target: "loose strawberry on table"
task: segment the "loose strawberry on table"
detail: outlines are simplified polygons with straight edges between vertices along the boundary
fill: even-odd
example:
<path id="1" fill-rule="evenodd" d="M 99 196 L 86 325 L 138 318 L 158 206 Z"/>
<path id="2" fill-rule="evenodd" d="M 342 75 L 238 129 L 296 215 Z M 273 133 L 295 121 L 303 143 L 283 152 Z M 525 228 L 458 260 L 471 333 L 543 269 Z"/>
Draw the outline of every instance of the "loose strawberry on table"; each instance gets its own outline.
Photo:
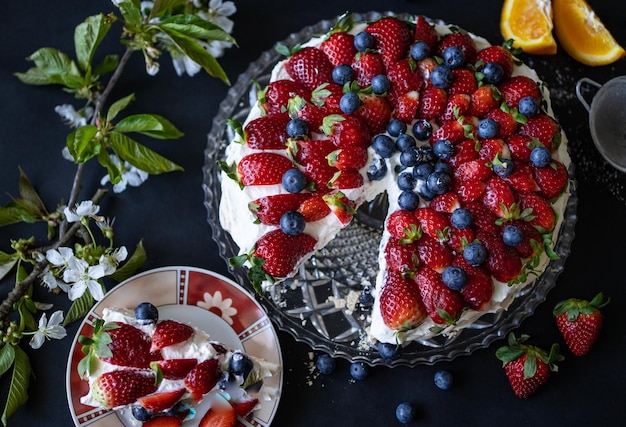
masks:
<path id="1" fill-rule="evenodd" d="M 567 346 L 574 355 L 579 356 L 587 355 L 598 338 L 603 325 L 603 316 L 600 310 L 609 303 L 609 299 L 605 299 L 603 293 L 598 293 L 591 301 L 583 299 L 571 298 L 562 301 L 557 304 L 553 311 L 557 326 L 563 337 Z"/>

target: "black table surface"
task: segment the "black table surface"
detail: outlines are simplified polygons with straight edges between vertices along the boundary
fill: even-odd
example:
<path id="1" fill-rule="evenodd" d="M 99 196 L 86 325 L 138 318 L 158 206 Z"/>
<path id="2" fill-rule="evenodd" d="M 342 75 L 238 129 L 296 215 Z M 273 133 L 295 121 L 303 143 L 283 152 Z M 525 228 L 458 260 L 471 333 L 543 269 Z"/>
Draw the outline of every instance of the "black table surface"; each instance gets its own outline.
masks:
<path id="1" fill-rule="evenodd" d="M 576 167 L 578 205 L 575 238 L 565 268 L 547 298 L 515 332 L 529 334 L 534 343 L 545 348 L 558 341 L 566 358 L 548 383 L 532 397 L 522 400 L 514 396 L 494 351 L 505 342 L 498 339 L 488 347 L 448 362 L 412 367 L 374 367 L 366 381 L 351 381 L 348 361 L 339 358 L 336 371 L 331 376 L 318 376 L 310 371 L 312 348 L 279 331 L 284 361 L 284 382 L 279 406 L 273 426 L 357 425 L 362 426 L 398 425 L 394 410 L 401 401 L 413 402 L 419 415 L 414 425 L 428 426 L 553 425 L 587 426 L 623 424 L 623 395 L 626 373 L 622 359 L 626 353 L 626 342 L 621 313 L 626 312 L 626 277 L 623 264 L 626 238 L 625 175 L 607 166 L 595 150 L 589 132 L 587 112 L 575 97 L 575 83 L 584 75 L 601 83 L 626 72 L 626 59 L 604 67 L 586 67 L 574 61 L 561 50 L 554 56 L 523 56 L 552 89 L 554 110 L 570 139 L 570 148 Z M 213 118 L 229 87 L 206 75 L 177 78 L 168 60 L 162 60 L 161 71 L 154 77 L 145 76 L 142 56 L 135 55 L 115 92 L 121 96 L 133 92 L 137 97 L 128 112 L 153 112 L 165 116 L 186 134 L 178 142 L 150 142 L 152 148 L 184 167 L 185 171 L 151 177 L 143 186 L 118 194 L 110 193 L 102 203 L 103 212 L 116 217 L 116 244 L 133 248 L 142 237 L 149 257 L 142 270 L 177 265 L 200 267 L 229 276 L 231 272 L 219 254 L 208 223 L 202 186 L 203 153 Z M 25 58 L 42 46 L 54 47 L 73 55 L 73 28 L 88 16 L 101 12 L 113 12 L 114 6 L 107 0 L 22 1 L 4 2 L 0 19 L 0 161 L 1 205 L 18 195 L 18 166 L 22 168 L 50 207 L 68 197 L 75 167 L 60 156 L 67 130 L 52 109 L 58 104 L 73 102 L 72 95 L 63 95 L 57 88 L 26 86 L 12 74 L 32 66 Z M 234 35 L 241 47 L 228 50 L 220 62 L 233 82 L 264 51 L 301 28 L 349 11 L 359 12 L 392 10 L 441 18 L 500 44 L 499 24 L 501 2 L 472 0 L 366 1 L 301 2 L 290 0 L 237 0 Z M 66 395 L 65 370 L 71 339 L 47 342 L 39 351 L 27 349 L 34 371 L 27 404 L 19 409 L 9 421 L 9 425 L 72 426 Z M 557 302 L 568 297 L 591 298 L 600 290 L 612 298 L 605 310 L 605 328 L 590 355 L 575 358 L 565 349 L 550 313 Z M 588 1 L 621 44 L 626 46 L 626 19 L 617 0 Z M 30 236 L 31 228 L 15 226 L 0 229 L 0 250 L 10 251 L 9 240 Z M 94 164 L 86 170 L 82 199 L 90 197 L 98 186 L 103 171 Z M 445 391 L 435 388 L 432 375 L 441 368 L 454 373 L 454 388 Z M 39 288 L 36 295 L 66 310 L 70 303 Z M 0 402 L 3 407 L 10 376 L 0 379 Z M 0 290 L 2 297 L 12 288 L 11 281 L 3 281 Z M 77 324 L 68 326 L 68 337 L 75 336 Z M 122 51 L 115 39 L 106 46 Z"/>

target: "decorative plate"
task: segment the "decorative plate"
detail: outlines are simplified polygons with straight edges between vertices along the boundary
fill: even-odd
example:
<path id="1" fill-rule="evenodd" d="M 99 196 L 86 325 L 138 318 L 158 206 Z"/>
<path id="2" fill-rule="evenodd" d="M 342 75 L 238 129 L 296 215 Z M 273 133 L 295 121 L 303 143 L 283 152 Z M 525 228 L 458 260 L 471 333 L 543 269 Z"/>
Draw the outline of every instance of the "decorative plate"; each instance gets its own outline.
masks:
<path id="1" fill-rule="evenodd" d="M 103 300 L 96 304 L 81 323 L 70 351 L 66 375 L 66 384 L 68 403 L 75 426 L 112 427 L 129 427 L 138 425 L 127 411 L 115 411 L 83 405 L 79 399 L 88 392 L 88 383 L 78 376 L 77 365 L 84 355 L 78 342 L 79 335 L 92 336 L 94 321 L 102 316 L 103 309 L 107 307 L 134 307 L 143 301 L 149 301 L 158 307 L 161 319 L 174 319 L 189 323 L 209 333 L 212 339 L 220 341 L 235 349 L 242 349 L 247 353 L 276 364 L 282 368 L 282 354 L 277 335 L 270 320 L 263 309 L 247 291 L 229 279 L 211 271 L 188 267 L 164 267 L 139 274 L 121 283 L 110 291 Z M 241 421 L 244 426 L 270 426 L 278 407 L 282 385 L 282 371 L 274 375 L 264 380 L 264 385 L 277 390 L 276 397 L 270 400 L 261 399 L 261 407 L 255 411 L 250 419 Z M 195 425 L 197 420 L 184 422 L 183 426 Z M 200 407 L 197 413 L 203 413 Z"/>
<path id="2" fill-rule="evenodd" d="M 307 343 L 314 349 L 324 351 L 334 356 L 375 365 L 387 366 L 430 364 L 470 354 L 477 349 L 484 348 L 516 327 L 545 299 L 547 292 L 555 286 L 557 277 L 563 269 L 573 239 L 576 216 L 577 197 L 572 187 L 555 250 L 560 259 L 553 260 L 540 278 L 522 290 L 508 310 L 497 314 L 486 314 L 469 327 L 452 337 L 439 336 L 432 339 L 413 343 L 404 348 L 399 359 L 391 361 L 382 358 L 366 339 L 370 310 L 354 309 L 349 303 L 351 297 L 368 283 L 374 286 L 378 267 L 378 243 L 381 237 L 386 202 L 382 196 L 359 211 L 351 225 L 342 230 L 332 242 L 305 263 L 298 276 L 282 285 L 274 287 L 260 301 L 279 328 L 289 333 L 297 340 Z M 238 247 L 227 233 L 221 228 L 218 215 L 221 195 L 221 176 L 217 161 L 224 158 L 225 148 L 235 135 L 225 121 L 231 118 L 243 122 L 256 101 L 257 82 L 264 87 L 269 81 L 271 70 L 282 57 L 272 48 L 266 51 L 241 74 L 221 104 L 210 131 L 205 156 L 204 177 L 205 205 L 208 211 L 208 220 L 222 256 L 226 261 L 238 253 Z M 336 23 L 336 19 L 322 21 L 290 36 L 279 44 L 291 47 L 327 31 Z M 402 14 L 370 12 L 366 14 L 353 14 L 355 22 L 376 20 L 384 15 L 394 15 L 404 19 L 410 16 Z M 238 282 L 252 293 L 253 289 L 244 269 L 239 268 L 232 271 Z M 569 168 L 570 179 L 574 179 L 574 163 Z M 344 307 L 337 301 L 348 301 Z"/>

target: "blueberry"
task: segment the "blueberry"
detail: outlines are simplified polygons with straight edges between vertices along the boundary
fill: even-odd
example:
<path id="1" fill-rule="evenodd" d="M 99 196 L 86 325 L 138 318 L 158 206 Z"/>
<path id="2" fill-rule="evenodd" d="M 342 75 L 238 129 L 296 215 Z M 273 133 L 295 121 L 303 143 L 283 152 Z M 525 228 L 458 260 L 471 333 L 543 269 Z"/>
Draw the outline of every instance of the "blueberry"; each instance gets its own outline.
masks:
<path id="1" fill-rule="evenodd" d="M 182 420 L 185 420 L 192 410 L 195 415 L 195 409 L 191 408 L 189 404 L 179 401 L 171 408 L 163 413 L 166 416 L 170 416 L 175 417 Z"/>
<path id="2" fill-rule="evenodd" d="M 523 238 L 523 232 L 518 226 L 510 224 L 506 224 L 503 229 L 502 238 L 504 243 L 509 246 L 516 246 L 522 242 Z"/>
<path id="3" fill-rule="evenodd" d="M 353 80 L 354 75 L 354 71 L 350 65 L 346 64 L 340 64 L 335 67 L 332 72 L 332 78 L 335 83 L 342 86 L 347 83 Z"/>
<path id="4" fill-rule="evenodd" d="M 502 80 L 504 76 L 504 72 L 502 67 L 500 64 L 493 62 L 488 62 L 481 70 L 484 76 L 483 81 L 490 84 L 498 84 Z"/>
<path id="5" fill-rule="evenodd" d="M 430 49 L 427 43 L 421 40 L 419 40 L 411 46 L 410 51 L 411 56 L 414 60 L 418 61 L 422 60 L 426 58 L 430 55 Z"/>
<path id="6" fill-rule="evenodd" d="M 435 373 L 434 378 L 435 385 L 440 389 L 447 390 L 451 388 L 453 383 L 453 376 L 449 371 L 445 370 L 440 370 Z"/>
<path id="7" fill-rule="evenodd" d="M 400 208 L 406 210 L 413 211 L 417 209 L 419 205 L 419 195 L 412 191 L 408 191 L 404 190 L 406 191 L 402 191 L 398 197 L 398 204 Z"/>
<path id="8" fill-rule="evenodd" d="M 430 80 L 432 85 L 437 88 L 443 89 L 447 89 L 451 85 L 453 81 L 453 77 L 452 70 L 448 67 L 444 65 L 440 65 L 435 67 L 431 73 Z"/>
<path id="9" fill-rule="evenodd" d="M 137 319 L 138 323 L 143 325 L 154 324 L 158 321 L 159 315 L 157 307 L 152 304 L 148 302 L 141 302 L 135 309 L 135 318 Z"/>
<path id="10" fill-rule="evenodd" d="M 454 145 L 447 139 L 439 139 L 434 143 L 433 148 L 433 152 L 437 158 L 444 160 L 448 159 L 452 157 L 454 153 Z"/>
<path id="11" fill-rule="evenodd" d="M 402 133 L 397 138 L 395 143 L 397 148 L 399 151 L 403 151 L 410 147 L 416 147 L 416 142 L 415 138 L 408 134 Z"/>
<path id="12" fill-rule="evenodd" d="M 487 256 L 487 252 L 485 248 L 482 244 L 476 242 L 472 242 L 465 247 L 463 251 L 463 257 L 469 264 L 473 266 L 477 266 L 483 263 Z"/>
<path id="13" fill-rule="evenodd" d="M 429 145 L 427 146 L 421 146 L 420 149 L 421 156 L 423 160 L 429 162 L 433 163 L 437 161 L 437 157 L 434 153 L 434 152 L 433 148 Z"/>
<path id="14" fill-rule="evenodd" d="M 352 378 L 359 381 L 364 380 L 369 376 L 369 366 L 362 362 L 353 362 L 350 366 L 350 374 Z"/>
<path id="15" fill-rule="evenodd" d="M 395 141 L 390 137 L 384 134 L 378 134 L 373 138 L 372 143 L 372 147 L 375 152 L 380 156 L 384 158 L 389 158 L 394 154 L 396 146 Z"/>
<path id="16" fill-rule="evenodd" d="M 405 133 L 407 129 L 407 124 L 404 122 L 398 119 L 392 119 L 388 124 L 386 129 L 390 136 L 397 137 L 401 134 Z"/>
<path id="17" fill-rule="evenodd" d="M 421 141 L 425 141 L 431 138 L 433 130 L 431 123 L 425 119 L 419 119 L 413 124 L 412 128 L 413 134 L 415 138 Z"/>
<path id="18" fill-rule="evenodd" d="M 435 163 L 434 168 L 434 172 L 441 172 L 450 175 L 452 175 L 453 171 L 451 165 L 447 163 L 442 161 L 439 161 Z"/>
<path id="19" fill-rule="evenodd" d="M 365 31 L 362 31 L 355 35 L 354 40 L 354 46 L 358 52 L 364 52 L 369 49 L 373 49 L 375 46 L 375 40 L 373 36 L 369 33 Z"/>
<path id="20" fill-rule="evenodd" d="M 416 179 L 412 173 L 413 172 L 403 172 L 398 175 L 397 181 L 398 189 L 403 190 L 412 191 L 415 187 L 416 183 Z"/>
<path id="21" fill-rule="evenodd" d="M 381 180 L 386 174 L 388 169 L 386 163 L 384 159 L 380 157 L 374 157 L 368 169 L 367 174 L 369 180 L 372 181 Z"/>
<path id="22" fill-rule="evenodd" d="M 427 186 L 434 194 L 439 195 L 443 194 L 449 191 L 451 184 L 451 178 L 449 174 L 435 171 L 428 176 L 427 181 Z"/>
<path id="23" fill-rule="evenodd" d="M 151 415 L 149 411 L 145 408 L 141 406 L 133 406 L 132 409 L 132 414 L 135 419 L 142 422 L 147 421 L 151 418 Z"/>
<path id="24" fill-rule="evenodd" d="M 379 341 L 377 345 L 378 352 L 380 353 L 381 357 L 387 360 L 395 360 L 399 358 L 401 354 L 401 347 L 397 344 L 383 342 Z"/>
<path id="25" fill-rule="evenodd" d="M 427 201 L 430 201 L 437 195 L 429 189 L 427 183 L 425 179 L 417 179 L 416 186 L 416 191 L 420 197 L 421 197 Z"/>
<path id="26" fill-rule="evenodd" d="M 539 112 L 539 108 L 540 106 L 539 101 L 535 98 L 531 96 L 527 96 L 520 99 L 518 103 L 518 112 L 523 115 L 527 117 L 531 117 L 535 115 Z"/>
<path id="27" fill-rule="evenodd" d="M 450 224 L 454 227 L 460 229 L 464 229 L 468 227 L 472 224 L 473 220 L 473 216 L 470 211 L 464 208 L 456 208 L 452 213 L 450 217 Z"/>
<path id="28" fill-rule="evenodd" d="M 396 417 L 399 422 L 403 424 L 407 424 L 412 422 L 415 417 L 415 412 L 413 407 L 410 403 L 406 402 L 401 402 L 396 408 Z"/>
<path id="29" fill-rule="evenodd" d="M 494 119 L 490 118 L 486 118 L 481 120 L 478 124 L 477 129 L 477 133 L 479 137 L 484 139 L 496 137 L 499 129 L 498 123 Z"/>
<path id="30" fill-rule="evenodd" d="M 307 179 L 303 172 L 296 168 L 293 168 L 288 170 L 283 174 L 282 179 L 282 184 L 285 190 L 290 193 L 298 193 L 306 187 L 307 183 Z"/>
<path id="31" fill-rule="evenodd" d="M 465 56 L 463 50 L 456 46 L 450 46 L 446 48 L 442 53 L 443 63 L 447 66 L 452 69 L 460 67 L 465 61 Z"/>
<path id="32" fill-rule="evenodd" d="M 318 370 L 321 374 L 327 375 L 332 373 L 335 369 L 336 365 L 335 359 L 330 356 L 331 355 L 325 354 L 320 354 L 316 360 L 316 366 Z"/>
<path id="33" fill-rule="evenodd" d="M 362 290 L 360 295 L 359 298 L 359 303 L 362 307 L 367 308 L 371 307 L 374 303 L 374 297 L 371 292 L 371 290 L 369 286 L 365 286 Z"/>
<path id="34" fill-rule="evenodd" d="M 298 118 L 295 118 L 290 120 L 287 124 L 286 129 L 288 136 L 295 138 L 307 136 L 309 132 L 308 125 L 306 121 Z"/>
<path id="35" fill-rule="evenodd" d="M 353 92 L 347 92 L 341 97 L 339 106 L 342 111 L 346 114 L 352 114 L 357 111 L 361 104 L 361 101 L 357 93 Z"/>
<path id="36" fill-rule="evenodd" d="M 236 351 L 232 353 L 229 362 L 229 371 L 234 375 L 241 375 L 245 379 L 251 371 L 253 367 L 253 362 L 247 355 L 240 351 Z"/>
<path id="37" fill-rule="evenodd" d="M 373 77 L 371 83 L 372 89 L 374 94 L 381 95 L 387 92 L 390 86 L 390 82 L 386 75 L 381 74 Z"/>
<path id="38" fill-rule="evenodd" d="M 293 236 L 301 234 L 304 230 L 306 223 L 304 216 L 300 212 L 296 211 L 287 211 L 281 216 L 280 221 L 280 228 L 285 234 Z"/>
<path id="39" fill-rule="evenodd" d="M 552 159 L 550 150 L 544 146 L 539 146 L 532 149 L 530 156 L 530 161 L 534 166 L 539 167 L 544 167 L 548 165 Z"/>
<path id="40" fill-rule="evenodd" d="M 466 285 L 467 281 L 467 276 L 464 270 L 457 266 L 447 266 L 442 273 L 442 279 L 445 285 L 449 288 L 453 290 L 459 291 Z"/>
<path id="41" fill-rule="evenodd" d="M 514 162 L 510 159 L 505 158 L 503 159 L 499 159 L 493 163 L 493 170 L 495 174 L 501 177 L 507 177 L 513 172 L 514 168 Z"/>
<path id="42" fill-rule="evenodd" d="M 434 166 L 430 163 L 423 161 L 420 162 L 414 166 L 413 170 L 413 174 L 416 179 L 421 179 L 426 180 L 430 174 L 434 171 Z"/>
<path id="43" fill-rule="evenodd" d="M 409 167 L 416 165 L 421 159 L 420 153 L 417 147 L 413 146 L 407 148 L 400 153 L 400 164 L 404 166 Z"/>

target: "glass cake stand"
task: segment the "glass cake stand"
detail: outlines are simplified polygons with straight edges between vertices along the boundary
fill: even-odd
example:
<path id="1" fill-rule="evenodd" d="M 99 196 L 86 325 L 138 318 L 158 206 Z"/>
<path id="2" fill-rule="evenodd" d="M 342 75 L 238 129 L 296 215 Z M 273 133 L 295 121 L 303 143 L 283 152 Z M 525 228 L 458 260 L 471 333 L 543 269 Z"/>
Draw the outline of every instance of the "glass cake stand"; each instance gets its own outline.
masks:
<path id="1" fill-rule="evenodd" d="M 378 250 L 384 215 L 384 196 L 359 210 L 352 223 L 339 234 L 334 240 L 302 266 L 296 277 L 276 286 L 258 299 L 278 328 L 289 333 L 297 340 L 308 344 L 311 348 L 353 361 L 361 361 L 370 365 L 409 366 L 447 361 L 485 347 L 515 328 L 544 301 L 548 292 L 555 286 L 558 275 L 562 272 L 574 235 L 576 216 L 577 196 L 572 192 L 567 204 L 560 233 L 555 248 L 559 258 L 550 262 L 544 273 L 520 292 L 508 310 L 495 314 L 487 313 L 467 328 L 452 336 L 440 336 L 427 340 L 411 343 L 403 349 L 400 358 L 390 361 L 383 358 L 367 340 L 370 310 L 350 302 L 367 286 L 374 286 L 378 267 Z M 243 122 L 256 100 L 257 82 L 263 86 L 268 82 L 271 69 L 282 57 L 274 50 L 267 50 L 241 74 L 224 99 L 213 122 L 204 156 L 203 183 L 208 220 L 221 255 L 225 261 L 238 253 L 238 247 L 227 232 L 221 228 L 218 215 L 221 192 L 221 177 L 217 161 L 223 159 L 226 146 L 234 135 L 225 120 L 232 118 Z M 281 43 L 290 47 L 326 32 L 336 22 L 336 18 L 332 20 L 325 20 L 291 35 Z M 237 282 L 255 294 L 245 269 L 238 268 L 231 271 Z M 354 22 L 374 20 L 386 14 L 409 18 L 401 14 L 371 12 L 364 14 L 354 14 Z M 569 167 L 570 180 L 574 178 L 574 164 Z"/>

